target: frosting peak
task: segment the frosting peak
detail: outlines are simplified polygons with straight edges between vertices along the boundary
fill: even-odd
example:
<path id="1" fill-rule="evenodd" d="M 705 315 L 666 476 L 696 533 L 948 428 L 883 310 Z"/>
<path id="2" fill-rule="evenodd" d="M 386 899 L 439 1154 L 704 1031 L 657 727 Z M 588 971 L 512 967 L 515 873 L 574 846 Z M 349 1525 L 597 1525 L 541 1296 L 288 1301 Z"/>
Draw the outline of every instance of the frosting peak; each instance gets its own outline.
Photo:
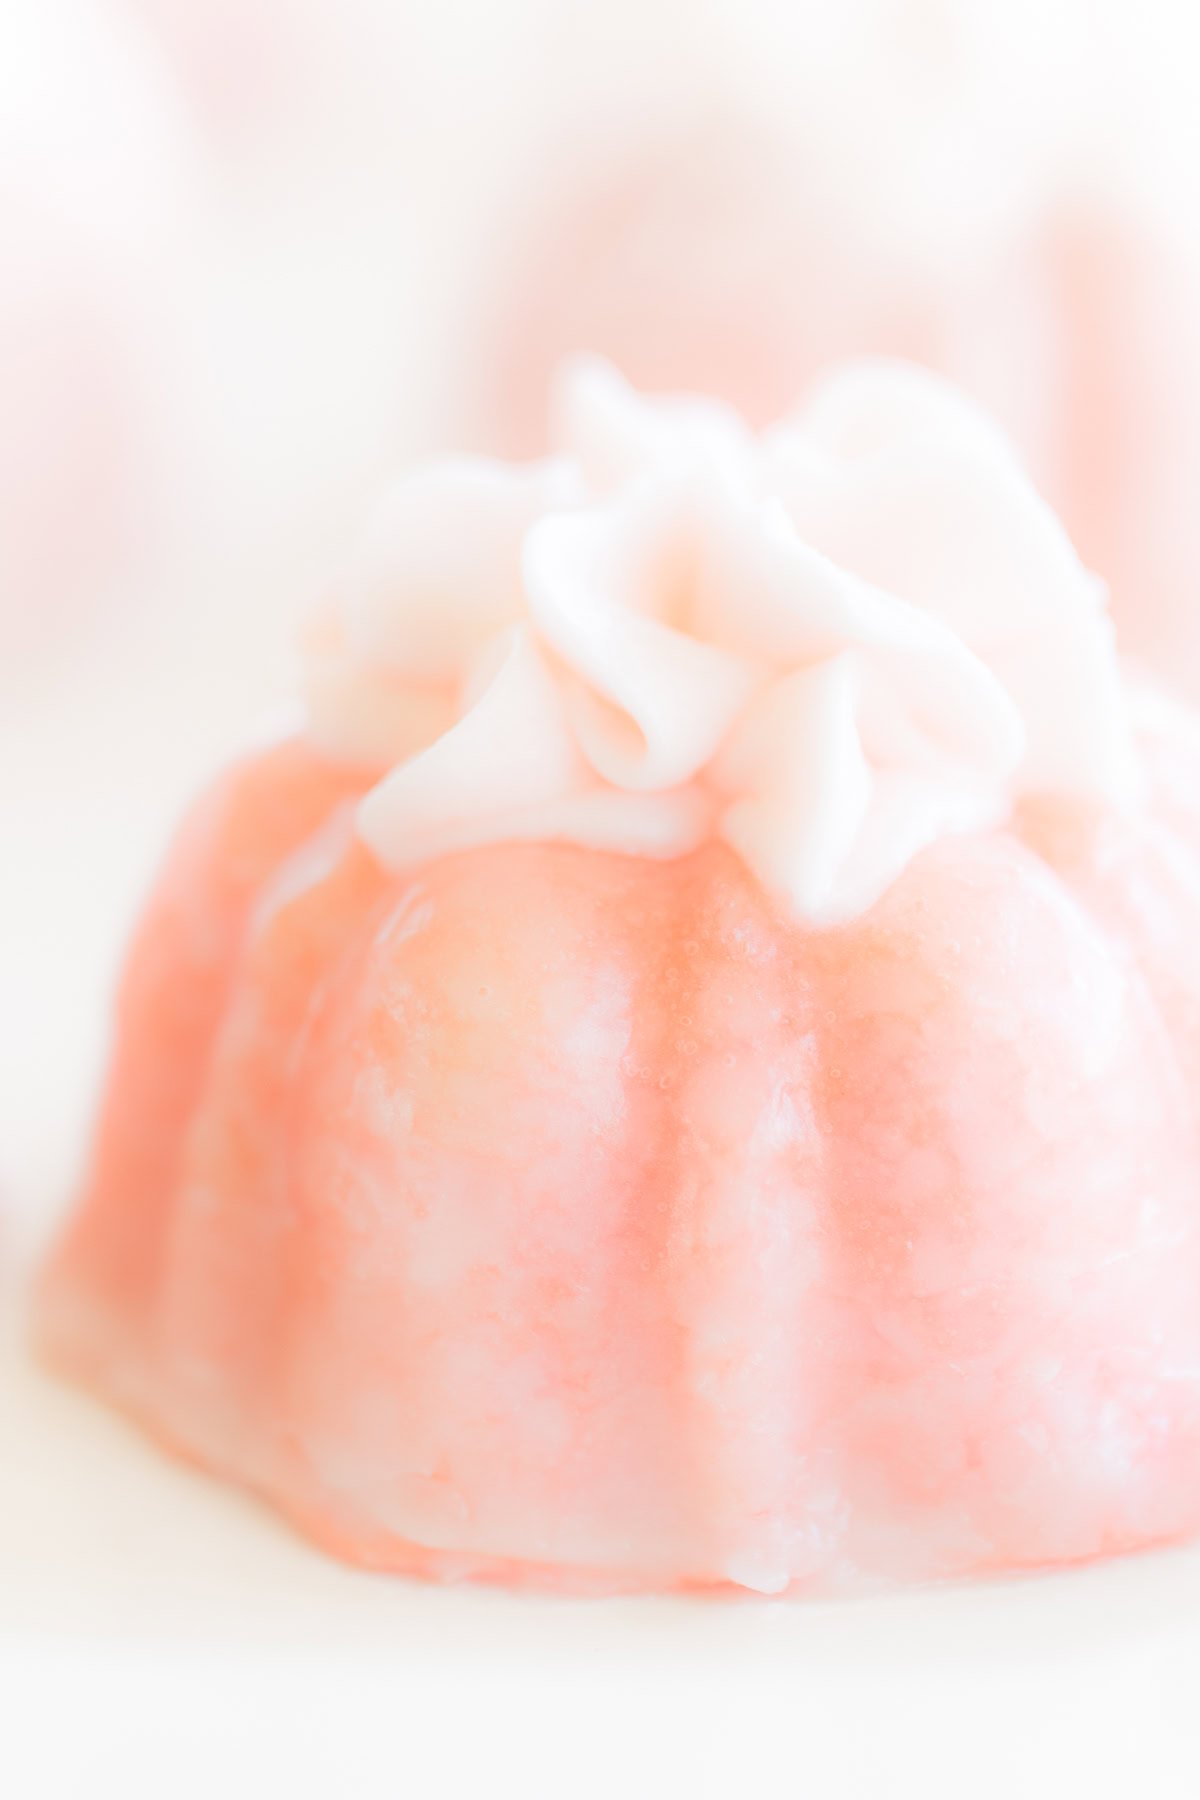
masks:
<path id="1" fill-rule="evenodd" d="M 936 378 L 904 365 L 861 363 L 828 379 L 798 416 L 755 439 L 732 411 L 700 399 L 643 400 L 608 367 L 588 361 L 569 370 L 558 399 L 560 456 L 520 468 L 458 458 L 404 478 L 384 498 L 309 649 L 311 731 L 328 751 L 389 769 L 360 805 L 359 831 L 381 861 L 399 867 L 451 849 L 506 839 L 552 839 L 665 858 L 685 853 L 713 834 L 726 840 L 782 905 L 807 920 L 833 922 L 867 907 L 921 847 L 943 834 L 998 825 L 1021 794 L 1043 790 L 1088 801 L 1122 801 L 1134 778 L 1120 674 L 1102 592 L 992 426 Z"/>

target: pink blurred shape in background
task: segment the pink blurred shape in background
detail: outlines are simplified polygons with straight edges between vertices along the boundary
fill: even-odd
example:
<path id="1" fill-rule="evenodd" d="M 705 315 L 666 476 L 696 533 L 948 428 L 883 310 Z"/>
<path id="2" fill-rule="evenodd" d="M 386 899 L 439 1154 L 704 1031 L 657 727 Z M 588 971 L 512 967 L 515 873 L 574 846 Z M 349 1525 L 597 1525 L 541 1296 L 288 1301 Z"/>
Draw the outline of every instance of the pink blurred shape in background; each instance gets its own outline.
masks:
<path id="1" fill-rule="evenodd" d="M 482 441 L 512 454 L 541 449 L 553 373 L 564 354 L 602 351 L 642 387 L 715 391 L 761 423 L 788 409 L 822 368 L 849 354 L 913 357 L 953 377 L 1005 423 L 1089 564 L 1109 582 L 1124 647 L 1195 693 L 1200 683 L 1200 244 L 1185 195 L 1165 179 L 1171 139 L 1149 131 L 1147 86 L 1114 77 L 1122 42 L 1097 36 L 1084 9 L 929 4 L 849 6 L 841 16 L 891 27 L 872 36 L 794 20 L 793 57 L 749 99 L 732 49 L 722 100 L 630 130 L 627 119 L 601 116 L 587 149 L 530 190 L 478 348 L 475 418 Z M 1020 60 L 1039 23 L 1054 24 L 1032 65 Z"/>
<path id="2" fill-rule="evenodd" d="M 181 348 L 184 286 L 177 215 L 194 176 L 188 146 L 143 45 L 108 9 L 79 0 L 47 6 L 12 0 L 5 16 L 0 64 L 0 504 L 0 638 L 10 670 L 14 657 L 73 634 L 79 614 L 144 572 L 167 524 L 172 485 L 183 477 L 176 352 Z"/>

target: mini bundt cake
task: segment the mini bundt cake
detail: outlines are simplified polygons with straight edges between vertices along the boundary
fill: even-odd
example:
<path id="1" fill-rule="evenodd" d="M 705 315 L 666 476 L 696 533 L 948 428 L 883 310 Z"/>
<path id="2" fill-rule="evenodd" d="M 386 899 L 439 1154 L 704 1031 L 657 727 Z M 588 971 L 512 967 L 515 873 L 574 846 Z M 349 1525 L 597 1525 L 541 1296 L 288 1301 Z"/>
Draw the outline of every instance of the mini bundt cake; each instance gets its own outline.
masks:
<path id="1" fill-rule="evenodd" d="M 585 364 L 563 386 L 557 458 L 523 467 L 457 460 L 405 478 L 387 496 L 308 643 L 305 730 L 226 773 L 184 824 L 133 947 L 90 1179 L 42 1285 L 41 1337 L 56 1364 L 128 1409 L 170 1447 L 264 1494 L 336 1555 L 383 1569 L 590 1590 L 735 1586 L 772 1594 L 1060 1564 L 1174 1539 L 1200 1528 L 1200 724 L 1130 681 L 1115 651 L 1103 595 L 991 426 L 928 375 L 886 363 L 835 374 L 799 418 L 757 438 L 715 404 L 640 400 L 605 368 Z"/>

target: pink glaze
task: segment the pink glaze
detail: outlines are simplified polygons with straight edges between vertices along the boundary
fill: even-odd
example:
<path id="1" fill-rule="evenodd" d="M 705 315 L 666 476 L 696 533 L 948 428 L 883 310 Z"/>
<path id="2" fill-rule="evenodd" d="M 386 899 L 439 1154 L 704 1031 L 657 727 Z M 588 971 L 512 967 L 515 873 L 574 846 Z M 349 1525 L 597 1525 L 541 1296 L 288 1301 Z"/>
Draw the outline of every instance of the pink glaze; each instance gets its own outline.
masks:
<path id="1" fill-rule="evenodd" d="M 723 846 L 664 863 L 565 846 L 495 845 L 389 875 L 354 840 L 347 801 L 365 785 L 290 744 L 237 768 L 198 807 L 177 843 L 136 943 L 122 989 L 117 1052 L 87 1192 L 44 1283 L 41 1335 L 55 1363 L 125 1406 L 180 1452 L 263 1493 L 339 1557 L 446 1580 L 466 1576 L 584 1591 L 707 1586 L 806 1591 L 1069 1562 L 1165 1541 L 1200 1529 L 1200 939 L 1200 734 L 1188 719 L 1158 716 L 1145 737 L 1150 798 L 1134 816 L 1028 805 L 1013 829 L 927 847 L 865 916 L 821 931 L 782 920 Z"/>

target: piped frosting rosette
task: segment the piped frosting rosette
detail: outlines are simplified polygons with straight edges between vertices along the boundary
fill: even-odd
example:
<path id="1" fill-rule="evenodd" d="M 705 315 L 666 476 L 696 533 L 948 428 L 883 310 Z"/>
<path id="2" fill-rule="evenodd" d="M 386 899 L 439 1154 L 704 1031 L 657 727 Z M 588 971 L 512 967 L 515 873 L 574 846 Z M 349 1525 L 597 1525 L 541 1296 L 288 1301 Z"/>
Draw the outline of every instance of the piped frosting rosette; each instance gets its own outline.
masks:
<path id="1" fill-rule="evenodd" d="M 856 364 L 828 379 L 801 413 L 756 439 L 730 411 L 702 400 L 640 398 L 608 367 L 588 362 L 571 368 L 561 384 L 557 457 L 523 467 L 456 458 L 404 477 L 385 495 L 308 646 L 310 732 L 326 752 L 387 770 L 359 805 L 359 833 L 382 863 L 399 869 L 449 851 L 509 840 L 567 842 L 634 855 L 676 858 L 715 836 L 730 845 L 780 905 L 804 920 L 831 924 L 868 907 L 921 848 L 944 834 L 996 827 L 1024 794 L 1053 793 L 1088 805 L 1124 802 L 1136 776 L 1120 673 L 1102 586 L 1084 570 L 1062 529 L 992 425 L 935 378 L 903 364 Z"/>

